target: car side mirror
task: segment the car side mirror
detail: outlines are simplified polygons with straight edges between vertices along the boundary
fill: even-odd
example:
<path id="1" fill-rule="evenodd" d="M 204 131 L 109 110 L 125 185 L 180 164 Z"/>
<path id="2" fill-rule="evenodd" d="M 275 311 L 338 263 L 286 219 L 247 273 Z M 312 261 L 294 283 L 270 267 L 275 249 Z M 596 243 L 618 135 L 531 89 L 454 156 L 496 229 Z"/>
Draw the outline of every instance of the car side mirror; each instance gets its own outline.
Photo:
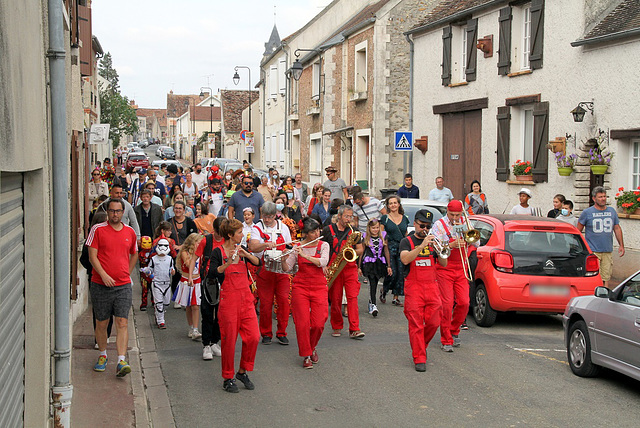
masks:
<path id="1" fill-rule="evenodd" d="M 609 298 L 610 296 L 610 291 L 608 288 L 601 286 L 599 286 L 595 288 L 595 296 L 601 298 Z"/>

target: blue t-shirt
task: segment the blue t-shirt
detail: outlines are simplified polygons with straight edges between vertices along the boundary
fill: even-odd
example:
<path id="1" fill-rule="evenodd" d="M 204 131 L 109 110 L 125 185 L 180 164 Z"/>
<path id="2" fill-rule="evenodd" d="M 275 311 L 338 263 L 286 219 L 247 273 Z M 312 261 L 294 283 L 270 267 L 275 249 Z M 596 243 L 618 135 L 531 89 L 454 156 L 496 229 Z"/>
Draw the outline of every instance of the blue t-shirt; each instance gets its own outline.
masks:
<path id="1" fill-rule="evenodd" d="M 585 231 L 585 238 L 590 247 L 593 252 L 613 252 L 613 230 L 614 226 L 619 224 L 619 220 L 616 211 L 612 207 L 608 207 L 604 210 L 599 210 L 592 206 L 583 211 L 578 219 L 578 223 L 584 225 Z"/>
<path id="2" fill-rule="evenodd" d="M 454 199 L 451 190 L 445 187 L 444 186 L 442 190 L 435 188 L 429 192 L 429 199 L 434 201 L 438 201 L 442 202 L 447 203 Z"/>
<path id="3" fill-rule="evenodd" d="M 248 198 L 242 191 L 235 192 L 231 197 L 227 206 L 235 208 L 234 217 L 242 222 L 244 221 L 243 210 L 247 207 L 251 207 L 255 215 L 254 223 L 260 219 L 260 209 L 264 202 L 263 196 L 254 189 Z"/>

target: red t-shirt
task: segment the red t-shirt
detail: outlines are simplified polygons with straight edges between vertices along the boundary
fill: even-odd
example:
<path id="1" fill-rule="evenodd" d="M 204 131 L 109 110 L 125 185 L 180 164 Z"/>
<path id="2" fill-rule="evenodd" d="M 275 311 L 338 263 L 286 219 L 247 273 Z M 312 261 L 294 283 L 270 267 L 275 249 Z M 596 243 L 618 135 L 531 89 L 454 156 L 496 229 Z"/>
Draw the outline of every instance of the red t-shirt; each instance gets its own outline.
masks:
<path id="1" fill-rule="evenodd" d="M 205 238 L 201 240 L 195 252 L 195 256 L 201 258 L 203 255 L 206 244 L 207 237 L 205 235 Z M 221 241 L 216 241 L 216 239 L 211 234 L 212 244 L 212 250 L 218 247 L 222 247 L 223 243 L 224 243 L 224 239 L 219 240 Z M 209 266 L 205 266 L 205 272 L 209 271 Z M 208 264 L 210 264 L 210 260 L 209 259 Z M 203 262 L 202 260 L 201 263 Z"/>
<path id="2" fill-rule="evenodd" d="M 129 267 L 130 256 L 137 253 L 137 239 L 135 231 L 129 226 L 124 225 L 120 231 L 116 231 L 108 222 L 104 222 L 95 225 L 91 230 L 86 242 L 87 246 L 98 250 L 97 257 L 102 267 L 105 271 L 115 282 L 116 287 L 132 283 L 130 276 Z M 105 285 L 100 275 L 94 274 L 91 279 L 98 284 Z"/>

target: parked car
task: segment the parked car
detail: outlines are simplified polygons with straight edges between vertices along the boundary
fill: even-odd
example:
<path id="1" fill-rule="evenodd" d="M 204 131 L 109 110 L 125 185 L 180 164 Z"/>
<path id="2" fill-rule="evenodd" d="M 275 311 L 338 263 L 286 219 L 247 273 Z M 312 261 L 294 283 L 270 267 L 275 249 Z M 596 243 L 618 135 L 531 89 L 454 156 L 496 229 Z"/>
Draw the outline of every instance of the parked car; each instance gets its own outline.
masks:
<path id="1" fill-rule="evenodd" d="M 151 162 L 151 166 L 154 167 L 157 165 L 157 166 L 161 167 L 162 164 L 169 165 L 169 164 L 173 164 L 177 166 L 178 167 L 183 167 L 183 166 L 179 161 L 175 160 L 155 160 Z"/>
<path id="2" fill-rule="evenodd" d="M 573 298 L 568 304 L 563 315 L 563 322 L 568 359 L 571 370 L 575 375 L 583 377 L 592 377 L 597 375 L 603 366 L 631 377 L 640 381 L 640 271 L 638 271 L 611 291 L 604 287 L 597 287 L 593 295 Z"/>
<path id="3" fill-rule="evenodd" d="M 157 155 L 155 156 L 161 157 L 162 155 L 162 151 L 167 148 L 171 148 L 168 146 L 164 145 L 160 145 L 156 150 L 155 154 Z"/>
<path id="4" fill-rule="evenodd" d="M 139 143 L 139 147 L 142 148 L 146 148 L 148 145 L 148 141 L 144 140 L 140 142 Z"/>
<path id="5" fill-rule="evenodd" d="M 217 164 L 220 167 L 221 171 L 225 171 L 227 163 L 238 163 L 242 164 L 238 159 L 224 158 L 209 158 L 209 160 L 206 166 L 203 165 L 207 171 L 212 167 Z"/>
<path id="6" fill-rule="evenodd" d="M 233 172 L 239 169 L 243 169 L 243 164 L 239 162 L 228 162 L 224 165 L 223 170 L 225 173 L 229 171 Z"/>
<path id="7" fill-rule="evenodd" d="M 479 326 L 488 327 L 494 324 L 498 312 L 517 311 L 552 313 L 562 313 L 571 298 L 592 294 L 595 288 L 602 284 L 597 257 L 592 253 L 582 234 L 570 224 L 553 219 L 514 215 L 479 215 L 470 217 L 470 224 L 480 232 L 479 246 L 476 253 L 477 262 L 471 286 L 471 302 L 475 321 Z"/>
<path id="8" fill-rule="evenodd" d="M 414 231 L 413 222 L 417 211 L 421 209 L 428 209 L 433 215 L 433 220 L 434 222 L 446 215 L 447 207 L 446 203 L 424 199 L 402 198 L 401 201 L 405 214 L 409 219 L 408 233 Z"/>
<path id="9" fill-rule="evenodd" d="M 167 147 L 163 149 L 160 157 L 164 159 L 171 159 L 175 160 L 176 156 L 175 150 L 169 147 Z"/>
<path id="10" fill-rule="evenodd" d="M 126 167 L 129 168 L 137 167 L 148 168 L 149 166 L 149 160 L 147 156 L 143 153 L 130 153 L 126 161 Z"/>

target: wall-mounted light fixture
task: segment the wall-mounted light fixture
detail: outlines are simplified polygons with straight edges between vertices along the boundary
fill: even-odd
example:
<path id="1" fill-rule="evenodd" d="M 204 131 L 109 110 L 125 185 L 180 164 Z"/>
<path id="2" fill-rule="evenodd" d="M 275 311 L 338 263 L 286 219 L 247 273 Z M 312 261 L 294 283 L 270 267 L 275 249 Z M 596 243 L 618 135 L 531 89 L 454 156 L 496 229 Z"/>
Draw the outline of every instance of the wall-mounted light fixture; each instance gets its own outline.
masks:
<path id="1" fill-rule="evenodd" d="M 320 49 L 304 49 L 296 49 L 294 53 L 296 60 L 288 71 L 294 79 L 294 80 L 298 81 L 300 78 L 303 71 L 303 65 L 299 60 L 300 52 L 311 52 L 320 53 Z"/>
<path id="2" fill-rule="evenodd" d="M 573 116 L 574 122 L 583 122 L 584 117 L 587 111 L 585 108 L 586 107 L 591 113 L 593 115 L 594 102 L 579 102 L 578 106 L 571 111 L 571 113 Z"/>

